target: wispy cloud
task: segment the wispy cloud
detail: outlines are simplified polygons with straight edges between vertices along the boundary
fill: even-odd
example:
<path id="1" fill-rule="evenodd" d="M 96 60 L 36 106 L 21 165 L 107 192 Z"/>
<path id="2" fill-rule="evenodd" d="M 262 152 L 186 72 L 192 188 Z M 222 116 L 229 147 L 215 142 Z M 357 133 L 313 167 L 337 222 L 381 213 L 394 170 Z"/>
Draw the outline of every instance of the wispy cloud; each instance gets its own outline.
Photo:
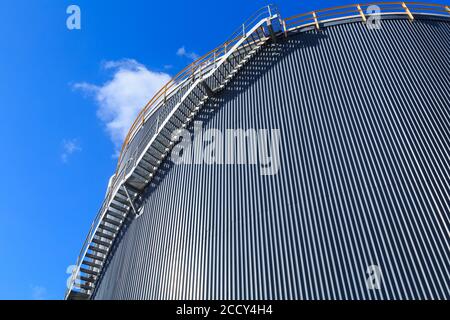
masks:
<path id="1" fill-rule="evenodd" d="M 42 286 L 38 286 L 32 285 L 31 288 L 31 296 L 33 300 L 43 300 L 46 298 L 47 290 L 46 288 Z"/>
<path id="2" fill-rule="evenodd" d="M 111 139 L 115 146 L 117 153 L 131 125 L 139 112 L 150 99 L 164 84 L 168 82 L 171 78 L 168 74 L 161 72 L 155 72 L 150 70 L 135 60 L 131 59 L 124 59 L 117 61 L 108 61 L 103 63 L 103 68 L 112 71 L 112 78 L 108 81 L 101 85 L 97 85 L 85 82 L 76 83 L 73 87 L 93 96 L 98 105 L 97 115 L 102 120 Z"/>
<path id="3" fill-rule="evenodd" d="M 63 150 L 61 156 L 61 160 L 65 163 L 69 162 L 68 161 L 70 156 L 76 152 L 78 152 L 82 151 L 82 149 L 78 140 L 76 139 L 71 139 L 67 140 L 65 139 L 62 144 L 63 146 Z"/>
<path id="4" fill-rule="evenodd" d="M 177 55 L 182 57 L 186 57 L 192 60 L 195 60 L 199 58 L 199 55 L 194 52 L 190 52 L 185 49 L 185 46 L 183 46 L 179 48 L 176 53 Z"/>

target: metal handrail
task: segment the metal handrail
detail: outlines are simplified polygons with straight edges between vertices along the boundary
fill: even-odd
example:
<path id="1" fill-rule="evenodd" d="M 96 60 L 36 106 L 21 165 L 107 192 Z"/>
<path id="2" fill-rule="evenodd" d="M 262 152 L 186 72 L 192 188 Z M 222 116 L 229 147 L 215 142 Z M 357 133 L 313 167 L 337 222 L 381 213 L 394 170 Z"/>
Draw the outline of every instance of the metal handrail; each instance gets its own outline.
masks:
<path id="1" fill-rule="evenodd" d="M 437 14 L 445 13 L 450 14 L 450 7 L 447 5 L 433 3 L 400 1 L 393 1 L 391 2 L 375 2 L 356 4 L 337 6 L 304 13 L 292 16 L 287 18 L 282 21 L 283 26 L 283 30 L 286 34 L 294 29 L 302 28 L 312 26 L 320 27 L 320 24 L 337 19 L 342 19 L 355 17 L 359 17 L 362 15 L 370 16 L 370 13 L 366 13 L 369 6 L 377 5 L 380 9 L 380 15 L 387 14 L 395 14 L 408 15 L 410 19 L 413 19 L 414 14 L 419 14 L 423 13 L 430 14 L 436 13 Z"/>

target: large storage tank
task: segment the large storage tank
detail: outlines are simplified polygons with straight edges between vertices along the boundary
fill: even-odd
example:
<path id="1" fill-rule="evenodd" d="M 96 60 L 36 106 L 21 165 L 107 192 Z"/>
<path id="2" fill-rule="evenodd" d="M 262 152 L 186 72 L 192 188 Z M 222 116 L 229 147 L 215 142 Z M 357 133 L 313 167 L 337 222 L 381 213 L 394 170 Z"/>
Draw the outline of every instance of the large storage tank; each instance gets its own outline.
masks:
<path id="1" fill-rule="evenodd" d="M 116 177 L 82 252 L 74 283 L 66 298 L 121 299 L 389 299 L 450 298 L 449 282 L 450 258 L 449 148 L 450 142 L 450 12 L 447 6 L 407 4 L 380 5 L 381 15 L 371 16 L 367 6 L 354 6 L 310 13 L 284 21 L 272 6 L 263 24 L 251 31 L 251 24 L 245 33 L 256 32 L 233 49 L 236 40 L 214 58 L 196 65 L 192 73 L 176 83 L 176 89 L 153 101 L 140 117 L 126 141 Z M 274 154 L 270 154 L 275 171 L 267 174 L 261 156 L 252 164 L 174 164 L 168 154 L 173 144 L 164 145 L 167 135 L 156 142 L 161 124 L 169 134 L 179 123 L 193 133 L 198 126 L 205 130 L 254 129 L 257 135 L 266 130 L 269 142 L 279 142 L 279 162 L 274 164 Z M 194 73 L 205 65 L 207 69 L 196 77 Z M 232 49 L 237 53 L 221 59 Z M 186 110 L 174 111 L 180 103 Z M 379 25 L 370 20 L 381 18 Z"/>

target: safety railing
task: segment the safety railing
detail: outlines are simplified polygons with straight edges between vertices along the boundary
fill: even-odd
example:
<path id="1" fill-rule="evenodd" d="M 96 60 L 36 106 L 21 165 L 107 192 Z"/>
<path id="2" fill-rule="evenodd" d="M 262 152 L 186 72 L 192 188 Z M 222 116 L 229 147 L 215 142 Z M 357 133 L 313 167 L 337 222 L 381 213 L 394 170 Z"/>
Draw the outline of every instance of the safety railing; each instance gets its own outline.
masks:
<path id="1" fill-rule="evenodd" d="M 406 15 L 410 20 L 414 20 L 414 14 L 434 14 L 443 15 L 450 14 L 450 7 L 446 5 L 430 3 L 416 2 L 374 2 L 372 3 L 356 4 L 339 6 L 313 11 L 292 16 L 283 20 L 282 22 L 285 35 L 290 31 L 301 28 L 313 27 L 319 30 L 322 23 L 340 19 L 345 19 L 353 17 L 360 17 L 364 23 L 371 15 L 385 15 L 389 14 Z"/>

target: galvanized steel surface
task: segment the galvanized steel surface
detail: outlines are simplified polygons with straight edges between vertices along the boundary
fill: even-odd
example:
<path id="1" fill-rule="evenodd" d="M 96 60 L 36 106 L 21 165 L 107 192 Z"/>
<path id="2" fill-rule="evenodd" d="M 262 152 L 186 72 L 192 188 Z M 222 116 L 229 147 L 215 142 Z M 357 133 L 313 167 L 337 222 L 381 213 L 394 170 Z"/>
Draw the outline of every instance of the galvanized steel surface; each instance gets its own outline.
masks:
<path id="1" fill-rule="evenodd" d="M 343 23 L 297 34 L 266 47 L 246 65 L 225 89 L 210 101 L 198 117 L 205 128 L 230 129 L 234 128 L 281 129 L 281 165 L 277 176 L 261 176 L 259 165 L 177 165 L 167 162 L 146 193 L 142 215 L 125 227 L 112 252 L 94 293 L 95 299 L 330 299 L 449 298 L 450 243 L 449 238 L 450 205 L 449 201 L 450 25 L 449 19 L 421 17 L 412 23 L 405 19 L 383 19 L 381 30 L 369 30 L 361 23 Z M 368 290 L 366 286 L 367 267 L 378 264 L 382 273 L 381 290 Z"/>

